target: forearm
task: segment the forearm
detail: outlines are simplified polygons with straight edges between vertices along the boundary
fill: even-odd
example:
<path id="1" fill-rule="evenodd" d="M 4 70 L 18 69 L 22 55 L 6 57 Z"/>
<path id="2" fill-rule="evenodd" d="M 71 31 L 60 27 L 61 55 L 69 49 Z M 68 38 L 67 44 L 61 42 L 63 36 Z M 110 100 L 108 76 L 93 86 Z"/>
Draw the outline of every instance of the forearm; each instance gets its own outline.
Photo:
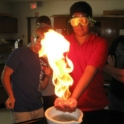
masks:
<path id="1" fill-rule="evenodd" d="M 13 72 L 13 69 L 9 68 L 11 67 L 5 66 L 1 76 L 1 79 L 3 86 L 5 89 L 8 95 L 8 97 L 14 97 L 11 83 L 10 79 L 12 78 L 10 78 Z"/>
<path id="2" fill-rule="evenodd" d="M 80 79 L 73 92 L 71 97 L 73 97 L 77 99 L 81 98 L 80 97 L 84 92 L 90 84 L 92 81 L 94 77 L 98 71 L 95 67 L 91 66 L 88 66 L 85 71 L 81 78 Z"/>
<path id="3" fill-rule="evenodd" d="M 111 75 L 111 76 L 114 75 L 120 76 L 124 76 L 124 69 L 120 69 L 115 67 L 108 64 L 106 65 L 105 66 L 103 70 L 105 72 Z"/>
<path id="4" fill-rule="evenodd" d="M 124 76 L 122 75 L 112 75 L 112 77 L 113 77 L 117 80 L 123 83 L 124 83 Z"/>
<path id="5" fill-rule="evenodd" d="M 2 74 L 1 78 L 3 86 L 8 95 L 8 97 L 14 98 L 12 97 L 14 97 L 12 87 L 10 80 L 7 76 L 5 76 Z"/>
<path id="6" fill-rule="evenodd" d="M 105 72 L 109 74 L 116 79 L 121 82 L 124 83 L 124 69 L 120 69 L 107 64 L 106 66 L 105 64 L 104 71 Z"/>
<path id="7" fill-rule="evenodd" d="M 46 76 L 40 85 L 40 90 L 44 90 L 47 86 L 49 82 L 50 77 L 48 77 Z"/>

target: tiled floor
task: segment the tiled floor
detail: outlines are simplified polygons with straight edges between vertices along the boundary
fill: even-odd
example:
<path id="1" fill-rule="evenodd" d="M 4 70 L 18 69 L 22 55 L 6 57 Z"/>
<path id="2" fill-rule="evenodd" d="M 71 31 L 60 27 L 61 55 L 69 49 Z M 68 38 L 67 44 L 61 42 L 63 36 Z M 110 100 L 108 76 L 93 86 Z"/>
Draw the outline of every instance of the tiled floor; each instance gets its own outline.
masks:
<path id="1" fill-rule="evenodd" d="M 0 124 L 11 124 L 11 120 L 9 110 L 8 111 L 5 107 L 1 107 L 0 110 Z"/>

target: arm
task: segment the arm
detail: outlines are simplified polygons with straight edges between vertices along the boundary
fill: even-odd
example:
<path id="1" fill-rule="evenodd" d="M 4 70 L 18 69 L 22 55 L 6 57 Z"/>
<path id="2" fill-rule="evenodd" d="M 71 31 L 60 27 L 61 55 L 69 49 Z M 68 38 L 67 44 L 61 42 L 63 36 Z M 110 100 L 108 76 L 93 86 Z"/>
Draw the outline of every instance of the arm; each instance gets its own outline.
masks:
<path id="1" fill-rule="evenodd" d="M 97 73 L 98 71 L 99 70 L 95 67 L 91 66 L 87 66 L 83 74 L 77 84 L 77 85 L 74 90 L 71 97 L 73 97 L 77 99 L 81 98 L 80 97 L 84 92 L 90 84 Z"/>
<path id="2" fill-rule="evenodd" d="M 120 69 L 113 66 L 115 66 L 115 60 L 114 56 L 109 55 L 107 60 L 108 64 L 106 65 L 105 66 L 103 70 L 105 72 L 109 74 L 116 79 L 121 82 L 124 83 L 124 69 Z"/>
<path id="3" fill-rule="evenodd" d="M 105 66 L 103 70 L 105 72 L 109 74 L 116 79 L 121 82 L 124 83 L 124 69 L 120 69 L 115 67 L 108 64 L 106 65 Z"/>
<path id="4" fill-rule="evenodd" d="M 61 98 L 57 98 L 54 103 L 54 105 L 56 108 L 57 109 L 65 112 L 67 111 L 72 112 L 76 110 L 77 106 L 77 101 L 87 88 L 89 86 L 93 79 L 96 74 L 97 74 L 98 70 L 96 67 L 92 66 L 87 66 L 84 73 L 83 74 L 80 79 L 73 92 L 71 97 L 65 101 Z"/>
<path id="5" fill-rule="evenodd" d="M 1 78 L 3 86 L 5 89 L 8 95 L 8 98 L 5 104 L 7 105 L 5 106 L 9 109 L 13 109 L 14 107 L 15 99 L 13 94 L 12 87 L 10 79 L 11 74 L 13 73 L 13 69 L 9 68 L 11 67 L 5 66 L 1 76 Z"/>
<path id="6" fill-rule="evenodd" d="M 47 67 L 44 69 L 45 74 L 46 74 L 44 79 L 40 85 L 40 89 L 41 91 L 45 89 L 48 85 L 51 75 L 52 77 L 52 72 L 51 68 Z"/>
<path id="7" fill-rule="evenodd" d="M 49 82 L 49 77 L 46 76 L 40 85 L 40 89 L 41 91 L 44 90 L 47 86 Z"/>

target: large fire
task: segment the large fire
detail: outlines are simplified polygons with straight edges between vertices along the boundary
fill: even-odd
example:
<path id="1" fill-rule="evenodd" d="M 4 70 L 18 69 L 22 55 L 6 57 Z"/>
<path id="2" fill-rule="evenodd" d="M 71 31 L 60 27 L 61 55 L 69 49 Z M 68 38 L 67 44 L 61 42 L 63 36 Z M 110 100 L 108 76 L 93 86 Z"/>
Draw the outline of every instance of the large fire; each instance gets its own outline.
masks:
<path id="1" fill-rule="evenodd" d="M 44 40 L 43 38 L 41 42 L 42 48 L 39 52 L 39 56 L 46 56 L 48 60 L 49 64 L 53 71 L 53 75 L 52 80 L 55 87 L 55 94 L 59 97 L 64 98 L 62 99 L 67 99 L 69 98 L 71 94 L 69 90 L 69 86 L 73 84 L 73 80 L 69 73 L 72 72 L 73 68 L 73 64 L 69 58 L 68 59 L 67 52 L 68 54 L 70 44 L 69 43 L 62 35 L 51 29 L 49 31 L 45 33 Z"/>

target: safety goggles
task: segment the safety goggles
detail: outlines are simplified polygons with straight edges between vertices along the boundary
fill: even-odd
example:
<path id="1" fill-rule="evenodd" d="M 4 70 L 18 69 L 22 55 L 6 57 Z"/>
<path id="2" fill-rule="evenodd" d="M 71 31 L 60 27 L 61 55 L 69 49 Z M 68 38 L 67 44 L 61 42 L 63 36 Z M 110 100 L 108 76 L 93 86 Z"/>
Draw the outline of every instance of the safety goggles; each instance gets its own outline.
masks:
<path id="1" fill-rule="evenodd" d="M 37 23 L 36 27 L 42 27 L 43 28 L 47 27 L 48 28 L 52 28 L 52 26 L 45 23 Z"/>
<path id="2" fill-rule="evenodd" d="M 75 17 L 73 18 L 69 21 L 72 26 L 75 27 L 79 25 L 79 24 L 84 27 L 88 26 L 89 23 L 95 22 L 96 21 L 91 18 L 83 17 Z"/>

